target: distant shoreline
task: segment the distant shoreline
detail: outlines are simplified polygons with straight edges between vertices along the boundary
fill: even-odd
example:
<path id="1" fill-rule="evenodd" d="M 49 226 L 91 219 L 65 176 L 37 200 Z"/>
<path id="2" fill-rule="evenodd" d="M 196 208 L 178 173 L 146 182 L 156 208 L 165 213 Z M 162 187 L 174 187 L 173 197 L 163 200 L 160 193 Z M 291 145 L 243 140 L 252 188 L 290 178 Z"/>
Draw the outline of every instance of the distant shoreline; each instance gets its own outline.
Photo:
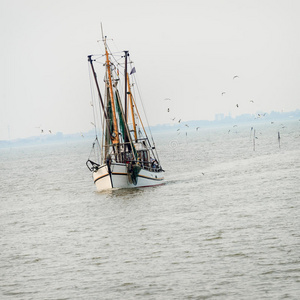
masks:
<path id="1" fill-rule="evenodd" d="M 199 127 L 207 128 L 212 127 L 212 128 L 219 127 L 228 126 L 232 127 L 233 124 L 242 125 L 249 125 L 253 126 L 256 124 L 268 124 L 282 122 L 288 122 L 296 121 L 300 122 L 300 110 L 296 110 L 289 112 L 272 112 L 261 117 L 253 114 L 245 114 L 233 117 L 220 114 L 216 116 L 215 120 L 183 120 L 179 123 L 175 120 L 165 124 L 160 124 L 150 127 L 151 132 L 155 133 L 162 132 L 169 132 L 174 131 L 174 128 L 182 127 L 186 125 L 185 130 L 190 130 Z M 8 140 L 0 140 L 0 148 L 4 148 L 47 144 L 76 141 L 93 140 L 95 136 L 94 130 L 90 130 L 89 132 L 79 133 L 65 134 L 61 132 L 58 132 L 54 134 L 42 134 L 38 136 Z"/>

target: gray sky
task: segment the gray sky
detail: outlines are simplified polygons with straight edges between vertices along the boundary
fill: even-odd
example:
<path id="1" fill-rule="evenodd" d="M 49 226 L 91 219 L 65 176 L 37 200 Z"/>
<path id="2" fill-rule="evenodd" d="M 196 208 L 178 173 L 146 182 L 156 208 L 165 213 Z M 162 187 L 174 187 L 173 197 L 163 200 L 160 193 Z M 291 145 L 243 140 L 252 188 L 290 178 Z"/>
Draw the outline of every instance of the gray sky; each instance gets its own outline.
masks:
<path id="1" fill-rule="evenodd" d="M 153 0 L 149 1 L 135 0 L 94 1 L 52 0 L 0 0 L 0 30 L 1 36 L 0 59 L 0 139 L 24 137 L 39 134 L 38 126 L 57 132 L 71 133 L 91 130 L 93 120 L 91 107 L 87 55 L 103 52 L 103 45 L 96 42 L 101 38 L 100 25 L 102 21 L 105 33 L 120 50 L 129 50 L 136 67 L 145 106 L 150 124 L 169 123 L 171 117 L 179 117 L 184 120 L 211 119 L 218 113 L 231 114 L 278 111 L 288 111 L 300 108 L 300 0 L 194 0 L 176 1 Z M 171 98 L 170 113 L 166 113 L 166 97 Z M 239 102 L 239 109 L 234 105 Z M 234 75 L 240 76 L 233 80 Z"/>

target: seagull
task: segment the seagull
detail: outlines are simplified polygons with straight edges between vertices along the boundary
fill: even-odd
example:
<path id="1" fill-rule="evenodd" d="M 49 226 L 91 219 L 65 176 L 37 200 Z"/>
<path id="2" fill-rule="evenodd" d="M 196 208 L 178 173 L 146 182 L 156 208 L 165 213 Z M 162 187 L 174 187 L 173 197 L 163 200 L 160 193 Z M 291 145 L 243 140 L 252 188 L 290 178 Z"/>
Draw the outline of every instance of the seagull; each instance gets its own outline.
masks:
<path id="1" fill-rule="evenodd" d="M 170 101 L 172 99 L 168 98 L 163 99 L 165 100 L 169 100 Z"/>
<path id="2" fill-rule="evenodd" d="M 240 77 L 236 75 L 233 77 L 233 79 L 238 78 Z"/>
<path id="3" fill-rule="evenodd" d="M 237 103 L 236 105 L 237 109 L 239 106 Z"/>
<path id="4" fill-rule="evenodd" d="M 50 129 L 49 131 L 50 135 L 52 132 Z"/>
<path id="5" fill-rule="evenodd" d="M 199 131 L 197 130 L 201 127 L 197 127 L 196 130 Z"/>
<path id="6" fill-rule="evenodd" d="M 178 123 L 182 122 L 181 121 L 181 119 L 179 119 Z"/>
<path id="7" fill-rule="evenodd" d="M 168 107 L 167 111 L 169 112 L 170 110 Z"/>
<path id="8" fill-rule="evenodd" d="M 94 123 L 92 121 L 91 124 L 95 127 L 96 127 Z"/>
<path id="9" fill-rule="evenodd" d="M 173 119 L 170 120 L 174 121 L 175 120 L 175 116 Z"/>
<path id="10" fill-rule="evenodd" d="M 186 127 L 189 127 L 188 124 L 185 124 Z"/>
<path id="11" fill-rule="evenodd" d="M 251 99 L 250 102 L 254 103 L 253 99 L 252 101 Z"/>
<path id="12" fill-rule="evenodd" d="M 222 96 L 227 92 L 222 92 L 221 94 Z"/>
<path id="13" fill-rule="evenodd" d="M 41 131 L 42 134 L 44 132 L 42 128 Z"/>

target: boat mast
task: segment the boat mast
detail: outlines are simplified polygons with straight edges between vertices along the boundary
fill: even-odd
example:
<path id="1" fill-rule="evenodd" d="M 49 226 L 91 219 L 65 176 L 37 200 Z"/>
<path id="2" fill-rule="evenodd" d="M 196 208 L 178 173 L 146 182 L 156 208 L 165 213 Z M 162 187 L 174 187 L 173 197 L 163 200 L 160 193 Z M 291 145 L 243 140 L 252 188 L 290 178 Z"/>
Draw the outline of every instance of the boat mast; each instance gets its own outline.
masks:
<path id="1" fill-rule="evenodd" d="M 124 51 L 125 55 L 125 99 L 124 103 L 125 117 L 125 121 L 127 124 L 127 118 L 128 120 L 127 113 L 127 63 L 128 51 Z"/>
<path id="2" fill-rule="evenodd" d="M 133 127 L 134 134 L 135 140 L 136 143 L 137 141 L 137 135 L 135 119 L 134 115 L 133 102 L 133 97 L 131 91 L 129 79 L 129 76 L 127 72 L 127 79 L 128 91 L 130 103 L 132 117 Z"/>
<path id="3" fill-rule="evenodd" d="M 109 58 L 107 49 L 106 42 L 104 42 L 105 46 L 106 58 L 106 64 L 108 75 L 109 86 L 110 98 L 111 102 L 113 117 L 113 127 L 112 140 L 113 144 L 118 144 L 119 142 L 118 126 L 117 123 L 116 113 L 114 101 L 113 89 L 111 75 L 111 71 Z"/>

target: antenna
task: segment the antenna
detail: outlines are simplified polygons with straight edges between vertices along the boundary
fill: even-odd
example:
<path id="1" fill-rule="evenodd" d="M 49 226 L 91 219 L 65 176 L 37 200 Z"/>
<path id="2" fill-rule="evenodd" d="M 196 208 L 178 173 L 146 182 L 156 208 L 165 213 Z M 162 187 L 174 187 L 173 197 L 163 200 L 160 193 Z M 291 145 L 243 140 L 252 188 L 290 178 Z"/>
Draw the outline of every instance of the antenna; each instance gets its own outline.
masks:
<path id="1" fill-rule="evenodd" d="M 103 29 L 102 22 L 99 24 L 101 25 L 101 29 L 102 41 L 104 42 L 105 50 L 107 50 L 106 40 L 106 36 L 104 36 L 103 31 Z"/>
<path id="2" fill-rule="evenodd" d="M 102 22 L 99 24 L 101 25 L 101 29 L 102 39 L 104 41 L 103 29 Z"/>
<path id="3" fill-rule="evenodd" d="M 107 46 L 107 45 L 106 41 L 109 40 L 113 41 L 113 39 L 107 39 L 107 36 L 104 36 L 102 22 L 99 24 L 101 25 L 101 29 L 102 41 L 104 44 L 106 52 L 108 47 Z M 98 42 L 101 40 L 96 41 Z"/>

